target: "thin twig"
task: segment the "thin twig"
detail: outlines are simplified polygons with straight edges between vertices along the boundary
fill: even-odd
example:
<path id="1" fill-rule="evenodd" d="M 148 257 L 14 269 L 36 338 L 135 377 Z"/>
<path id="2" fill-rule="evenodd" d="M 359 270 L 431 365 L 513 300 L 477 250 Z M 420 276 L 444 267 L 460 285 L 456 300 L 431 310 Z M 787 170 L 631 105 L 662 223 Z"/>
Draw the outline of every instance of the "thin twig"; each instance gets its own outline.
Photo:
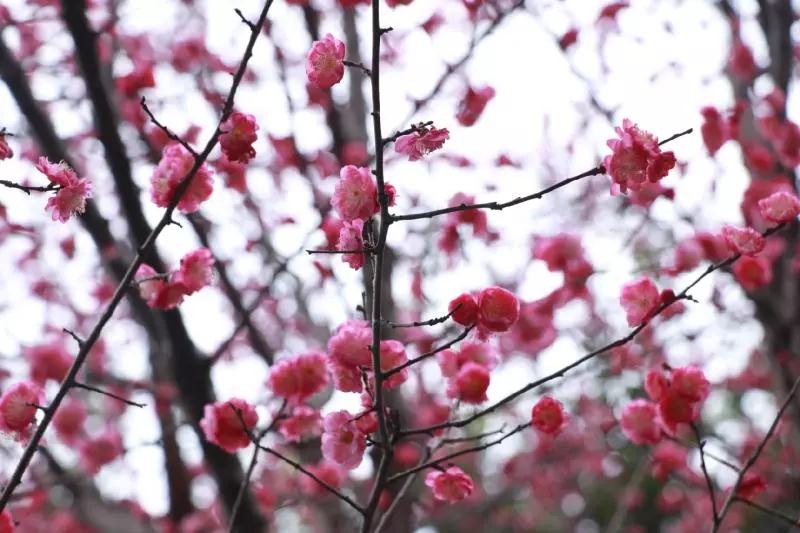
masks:
<path id="1" fill-rule="evenodd" d="M 715 524 L 719 521 L 715 492 L 712 480 L 707 469 L 705 458 L 705 453 L 704 448 L 706 443 L 702 438 L 699 430 L 696 424 L 692 422 L 691 426 L 696 439 L 700 455 L 701 465 L 701 469 L 704 476 L 710 501 L 711 501 L 712 517 Z"/>
<path id="2" fill-rule="evenodd" d="M 81 389 L 93 392 L 110 397 L 114 399 L 124 403 L 128 405 L 140 408 L 144 408 L 146 404 L 134 402 L 116 394 L 104 390 L 75 380 L 72 384 L 72 387 Z"/>
<path id="3" fill-rule="evenodd" d="M 763 513 L 771 515 L 784 521 L 793 528 L 800 528 L 800 518 L 794 518 L 782 512 L 765 506 L 743 497 L 735 496 L 734 501 L 740 502 L 763 512 Z"/>
<path id="4" fill-rule="evenodd" d="M 783 414 L 800 387 L 800 376 L 795 381 L 774 419 L 770 427 L 764 437 L 742 467 L 732 488 L 721 509 L 718 519 L 714 524 L 711 531 L 715 533 L 719 530 L 720 526 L 731 506 L 737 497 L 737 492 L 746 474 L 756 462 L 765 448 L 767 443 L 774 433 Z"/>
<path id="5" fill-rule="evenodd" d="M 460 335 L 444 344 L 434 349 L 393 368 L 382 373 L 385 380 L 386 379 L 398 372 L 402 371 L 402 370 L 429 358 L 451 347 L 455 344 L 466 338 L 470 331 L 472 330 L 473 326 L 472 326 L 465 329 Z"/>
<path id="6" fill-rule="evenodd" d="M 61 188 L 59 186 L 53 183 L 46 186 L 32 186 L 22 185 L 11 181 L 5 180 L 0 180 L 0 185 L 4 186 L 8 188 L 20 190 L 26 194 L 30 196 L 32 192 L 46 192 L 57 191 Z"/>

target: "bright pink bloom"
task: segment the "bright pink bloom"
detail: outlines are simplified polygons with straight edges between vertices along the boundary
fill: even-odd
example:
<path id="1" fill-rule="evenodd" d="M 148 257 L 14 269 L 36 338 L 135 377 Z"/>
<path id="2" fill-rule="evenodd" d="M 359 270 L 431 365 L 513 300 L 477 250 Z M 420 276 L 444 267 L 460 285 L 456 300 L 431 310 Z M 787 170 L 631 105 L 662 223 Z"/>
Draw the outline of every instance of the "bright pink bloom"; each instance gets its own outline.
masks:
<path id="1" fill-rule="evenodd" d="M 52 219 L 65 223 L 72 214 L 84 213 L 86 200 L 92 196 L 92 189 L 90 181 L 85 178 L 78 178 L 75 172 L 65 163 L 53 164 L 45 157 L 40 157 L 35 168 L 47 176 L 50 181 L 59 187 L 55 195 L 48 199 L 45 209 L 51 213 Z"/>
<path id="2" fill-rule="evenodd" d="M 408 360 L 404 345 L 400 342 L 396 340 L 383 340 L 380 344 L 380 351 L 381 371 L 385 372 L 406 363 Z M 401 385 L 408 377 L 408 369 L 406 368 L 392 375 L 382 383 L 388 388 L 395 388 Z"/>
<path id="3" fill-rule="evenodd" d="M 348 411 L 337 411 L 327 415 L 323 422 L 322 447 L 322 453 L 325 458 L 348 469 L 354 469 L 361 463 L 366 446 L 366 435 L 361 432 L 353 420 L 353 416 Z"/>
<path id="4" fill-rule="evenodd" d="M 470 361 L 461 366 L 455 378 L 451 381 L 447 391 L 448 396 L 458 399 L 466 403 L 477 404 L 484 402 L 488 399 L 486 395 L 486 391 L 490 383 L 490 374 L 487 368 L 479 364 Z"/>
<path id="5" fill-rule="evenodd" d="M 447 312 L 452 313 L 451 317 L 455 323 L 465 326 L 472 326 L 478 321 L 478 303 L 474 296 L 468 293 L 464 293 L 450 301 Z"/>
<path id="6" fill-rule="evenodd" d="M 701 133 L 703 141 L 708 151 L 710 156 L 714 156 L 723 144 L 730 138 L 729 123 L 716 108 L 708 106 L 700 110 L 704 120 L 701 129 Z"/>
<path id="7" fill-rule="evenodd" d="M 326 367 L 326 357 L 322 352 L 312 351 L 289 358 L 282 359 L 272 366 L 268 379 L 268 384 L 273 393 L 288 400 L 292 404 L 299 404 L 323 389 L 328 382 L 328 377 Z"/>
<path id="8" fill-rule="evenodd" d="M 670 381 L 670 391 L 687 399 L 693 402 L 703 402 L 707 397 L 710 390 L 710 383 L 706 378 L 702 370 L 696 366 L 688 366 L 675 369 L 671 372 Z"/>
<path id="9" fill-rule="evenodd" d="M 158 207 L 168 207 L 178 187 L 193 167 L 195 160 L 193 155 L 181 145 L 177 143 L 171 143 L 165 147 L 161 160 L 155 169 L 151 178 L 151 199 Z M 203 163 L 194 175 L 188 188 L 182 196 L 177 205 L 178 209 L 184 213 L 191 213 L 197 211 L 201 203 L 209 197 L 213 190 L 212 174 Z"/>
<path id="10" fill-rule="evenodd" d="M 257 136 L 256 132 L 259 128 L 253 115 L 238 112 L 234 111 L 221 126 L 222 135 L 220 135 L 219 140 L 221 148 L 228 160 L 243 163 L 249 162 L 256 154 L 252 144 L 257 140 Z"/>
<path id="11" fill-rule="evenodd" d="M 534 427 L 543 433 L 555 436 L 559 434 L 567 423 L 567 416 L 561 403 L 549 396 L 544 396 L 533 407 L 531 413 L 531 420 Z"/>
<path id="12" fill-rule="evenodd" d="M 771 283 L 773 276 L 772 268 L 769 261 L 765 257 L 761 256 L 754 257 L 748 256 L 743 256 L 733 264 L 732 271 L 735 278 L 746 291 L 755 291 Z"/>
<path id="13" fill-rule="evenodd" d="M 327 362 L 328 369 L 332 377 L 335 389 L 344 392 L 361 392 L 363 388 L 362 376 L 359 367 L 347 365 L 329 357 Z"/>
<path id="14" fill-rule="evenodd" d="M 340 179 L 330 202 L 343 221 L 366 220 L 378 211 L 377 197 L 377 187 L 369 168 L 347 165 L 340 170 Z"/>
<path id="15" fill-rule="evenodd" d="M 29 363 L 31 379 L 38 384 L 43 386 L 47 380 L 52 380 L 59 383 L 64 379 L 73 361 L 73 358 L 62 341 L 52 341 L 51 343 L 28 347 L 24 351 Z"/>
<path id="16" fill-rule="evenodd" d="M 23 438 L 34 421 L 37 409 L 34 405 L 41 405 L 44 398 L 43 390 L 33 382 L 24 381 L 15 384 L 5 390 L 0 399 L 0 431 L 12 432 L 18 438 Z"/>
<path id="17" fill-rule="evenodd" d="M 472 479 L 459 466 L 451 466 L 444 471 L 435 470 L 428 473 L 425 479 L 425 485 L 431 488 L 435 499 L 451 503 L 455 503 L 468 497 L 474 491 L 474 485 Z"/>
<path id="18" fill-rule="evenodd" d="M 344 71 L 345 46 L 343 42 L 335 38 L 330 34 L 326 34 L 323 39 L 313 43 L 306 61 L 306 72 L 310 83 L 315 86 L 322 89 L 328 89 L 343 79 Z"/>
<path id="19" fill-rule="evenodd" d="M 51 213 L 52 220 L 56 220 L 63 223 L 67 221 L 72 215 L 81 214 L 85 211 L 86 200 L 92 196 L 91 184 L 88 179 L 80 179 L 75 184 L 59 189 L 54 196 L 50 197 L 46 204 L 45 209 Z"/>
<path id="20" fill-rule="evenodd" d="M 395 148 L 396 152 L 408 156 L 409 161 L 415 161 L 420 159 L 431 152 L 441 148 L 449 137 L 449 131 L 445 128 L 439 129 L 431 127 L 432 128 L 423 128 L 413 133 L 401 136 L 395 142 Z"/>
<path id="21" fill-rule="evenodd" d="M 762 251 L 765 245 L 765 239 L 760 233 L 751 228 L 737 228 L 726 224 L 722 229 L 721 233 L 731 250 L 743 255 L 755 255 Z"/>
<path id="22" fill-rule="evenodd" d="M 322 418 L 318 410 L 306 405 L 301 405 L 294 408 L 291 415 L 287 418 L 281 421 L 279 425 L 279 431 L 289 442 L 299 442 L 303 440 L 319 436 L 322 430 Z"/>
<path id="23" fill-rule="evenodd" d="M 201 421 L 200 425 L 207 440 L 228 452 L 233 453 L 240 449 L 247 447 L 251 441 L 244 428 L 250 431 L 254 428 L 258 421 L 258 415 L 254 407 L 244 400 L 237 398 L 231 398 L 230 400 L 206 405 L 204 409 L 204 415 Z"/>
<path id="24" fill-rule="evenodd" d="M 185 287 L 181 284 L 170 283 L 161 278 L 155 279 L 150 279 L 159 275 L 153 268 L 146 264 L 141 264 L 134 277 L 137 282 L 140 295 L 150 307 L 165 310 L 172 309 L 181 303 L 186 293 Z"/>
<path id="25" fill-rule="evenodd" d="M 474 125 L 484 110 L 487 104 L 495 95 L 495 91 L 491 86 L 486 86 L 476 89 L 470 86 L 467 90 L 460 103 L 456 117 L 460 124 L 467 127 Z"/>
<path id="26" fill-rule="evenodd" d="M 490 287 L 480 291 L 477 298 L 479 310 L 478 323 L 480 328 L 489 332 L 504 332 L 509 330 L 517 321 L 519 317 L 520 305 L 519 301 L 513 293 L 500 287 Z"/>
<path id="27" fill-rule="evenodd" d="M 685 423 L 690 423 L 696 420 L 699 416 L 699 403 L 698 403 L 670 391 L 660 399 L 657 405 L 659 418 L 667 430 L 674 433 L 678 424 Z"/>
<path id="28" fill-rule="evenodd" d="M 757 203 L 761 214 L 766 219 L 775 223 L 780 223 L 789 222 L 797 217 L 800 212 L 800 201 L 797 196 L 791 193 L 781 191 L 773 194 L 766 198 L 762 199 Z"/>
<path id="29" fill-rule="evenodd" d="M 634 282 L 627 283 L 623 286 L 620 297 L 620 303 L 626 313 L 628 325 L 632 327 L 637 326 L 649 319 L 651 314 L 656 308 L 659 302 L 659 293 L 657 288 L 653 282 L 648 278 L 642 278 Z"/>
<path id="30" fill-rule="evenodd" d="M 673 152 L 662 152 L 658 144 L 656 137 L 649 133 L 641 130 L 629 120 L 625 118 L 622 128 L 614 128 L 620 139 L 610 139 L 607 144 L 612 151 L 611 155 L 605 157 L 604 165 L 614 184 L 618 186 L 622 193 L 626 193 L 628 189 L 636 190 L 642 187 L 644 183 L 648 182 L 654 183 L 665 177 L 676 162 Z"/>
<path id="31" fill-rule="evenodd" d="M 87 417 L 87 410 L 85 404 L 80 400 L 73 398 L 66 398 L 56 412 L 53 419 L 53 425 L 57 435 L 64 443 L 72 445 L 78 441 L 83 435 L 83 427 Z"/>
<path id="32" fill-rule="evenodd" d="M 670 385 L 669 379 L 661 372 L 657 370 L 651 370 L 646 374 L 644 388 L 647 393 L 653 401 L 659 401 L 666 393 Z"/>
<path id="33" fill-rule="evenodd" d="M 86 471 L 92 474 L 96 474 L 104 466 L 112 462 L 123 454 L 124 451 L 122 439 L 119 433 L 116 429 L 109 427 L 104 430 L 101 434 L 95 437 L 81 441 L 78 450 L 81 464 Z"/>
<path id="34" fill-rule="evenodd" d="M 1 160 L 13 157 L 13 152 L 7 142 L 5 135 L 0 134 L 0 160 Z"/>
<path id="35" fill-rule="evenodd" d="M 185 288 L 187 296 L 188 295 L 198 291 L 212 282 L 214 261 L 213 255 L 209 249 L 205 248 L 201 248 L 187 254 L 181 259 L 180 268 L 171 281 L 181 284 Z"/>
<path id="36" fill-rule="evenodd" d="M 327 349 L 330 357 L 339 362 L 348 366 L 356 366 L 371 367 L 371 355 L 370 346 L 372 342 L 372 332 L 367 322 L 358 320 L 349 320 L 337 328 L 336 332 L 328 341 Z"/>
<path id="37" fill-rule="evenodd" d="M 356 220 L 343 222 L 339 235 L 339 240 L 337 244 L 337 250 L 349 252 L 342 254 L 342 260 L 354 269 L 358 270 L 363 266 L 365 259 L 364 253 L 356 251 L 364 248 L 363 235 L 362 237 L 364 222 L 358 218 Z"/>
<path id="38" fill-rule="evenodd" d="M 661 438 L 661 429 L 658 424 L 657 408 L 655 404 L 646 400 L 640 399 L 632 401 L 624 408 L 620 422 L 623 433 L 635 444 L 657 444 Z"/>

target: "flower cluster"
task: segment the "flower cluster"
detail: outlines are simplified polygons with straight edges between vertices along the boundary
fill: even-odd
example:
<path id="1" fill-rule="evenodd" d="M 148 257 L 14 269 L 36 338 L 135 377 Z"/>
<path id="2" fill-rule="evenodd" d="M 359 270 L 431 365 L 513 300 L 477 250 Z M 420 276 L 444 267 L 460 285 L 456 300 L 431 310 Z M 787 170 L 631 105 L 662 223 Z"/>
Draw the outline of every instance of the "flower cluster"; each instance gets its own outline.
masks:
<path id="1" fill-rule="evenodd" d="M 669 171 L 675 166 L 676 160 L 673 152 L 662 152 L 656 137 L 649 133 L 641 130 L 629 120 L 625 118 L 622 128 L 615 129 L 619 139 L 611 139 L 607 143 L 613 154 L 604 157 L 604 165 L 614 184 L 623 193 L 627 193 L 628 189 L 637 190 L 647 183 L 655 183 L 667 175 Z"/>
<path id="2" fill-rule="evenodd" d="M 663 372 L 656 370 L 649 371 L 645 379 L 645 389 L 651 400 L 640 399 L 634 400 L 624 408 L 620 423 L 623 433 L 635 444 L 656 444 L 661 438 L 662 430 L 670 434 L 674 434 L 679 424 L 694 422 L 699 417 L 701 405 L 710 392 L 710 385 L 701 369 L 695 366 L 688 366 Z"/>
<path id="3" fill-rule="evenodd" d="M 83 213 L 86 205 L 86 200 L 92 196 L 91 182 L 86 178 L 79 178 L 74 171 L 65 163 L 53 164 L 45 157 L 40 157 L 35 167 L 39 171 L 44 174 L 57 189 L 56 194 L 48 199 L 45 209 L 50 212 L 53 220 L 65 222 L 73 215 Z"/>
<path id="4" fill-rule="evenodd" d="M 135 275 L 135 279 L 138 285 L 140 295 L 150 307 L 165 310 L 172 309 L 181 303 L 184 297 L 192 294 L 212 283 L 214 259 L 209 249 L 201 248 L 185 255 L 181 260 L 179 270 L 171 274 L 159 274 L 150 266 L 146 264 L 141 264 Z"/>
<path id="5" fill-rule="evenodd" d="M 468 293 L 463 293 L 450 302 L 448 308 L 454 321 L 464 326 L 477 326 L 479 333 L 484 336 L 494 333 L 506 332 L 516 323 L 519 317 L 520 307 L 519 301 L 513 293 L 500 287 L 490 287 L 480 291 L 474 296 Z"/>

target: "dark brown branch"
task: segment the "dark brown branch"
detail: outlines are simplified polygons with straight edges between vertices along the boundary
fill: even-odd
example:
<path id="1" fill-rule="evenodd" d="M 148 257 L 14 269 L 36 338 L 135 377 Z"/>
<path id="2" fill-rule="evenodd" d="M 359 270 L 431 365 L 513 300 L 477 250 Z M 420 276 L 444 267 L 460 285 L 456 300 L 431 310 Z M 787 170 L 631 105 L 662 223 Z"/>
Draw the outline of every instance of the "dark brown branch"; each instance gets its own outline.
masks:
<path id="1" fill-rule="evenodd" d="M 20 190 L 30 196 L 32 192 L 51 192 L 58 191 L 60 187 L 52 183 L 46 186 L 32 186 L 22 185 L 11 181 L 5 180 L 0 180 L 0 185 L 4 186 L 8 188 Z"/>
<path id="2" fill-rule="evenodd" d="M 526 196 L 520 197 L 504 202 L 488 202 L 473 204 L 461 204 L 456 206 L 418 213 L 403 215 L 392 215 L 392 222 L 430 218 L 453 212 L 478 209 L 501 210 L 511 207 L 533 200 L 540 199 L 546 195 L 567 185 L 585 178 L 603 174 L 607 171 L 602 165 L 600 165 L 592 169 L 560 181 L 535 193 Z M 682 132 L 677 133 L 660 142 L 659 145 L 665 144 L 682 136 L 690 134 L 693 130 L 690 128 Z"/>
<path id="3" fill-rule="evenodd" d="M 369 68 L 368 68 L 360 62 L 356 62 L 348 60 L 344 60 L 343 63 L 346 66 L 359 69 L 368 77 L 371 77 L 371 72 Z"/>

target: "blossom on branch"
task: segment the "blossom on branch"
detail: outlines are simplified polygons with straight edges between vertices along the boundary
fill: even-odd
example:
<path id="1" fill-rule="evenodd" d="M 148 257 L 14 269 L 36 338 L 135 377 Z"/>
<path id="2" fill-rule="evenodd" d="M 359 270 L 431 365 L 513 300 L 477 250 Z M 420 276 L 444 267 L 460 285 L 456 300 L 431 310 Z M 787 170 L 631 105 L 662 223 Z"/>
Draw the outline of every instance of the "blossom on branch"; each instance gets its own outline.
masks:
<path id="1" fill-rule="evenodd" d="M 275 363 L 270 370 L 268 384 L 274 394 L 287 400 L 294 405 L 299 404 L 323 389 L 328 382 L 325 353 L 317 351 L 310 352 L 283 359 Z"/>
<path id="2" fill-rule="evenodd" d="M 797 196 L 788 192 L 780 191 L 758 201 L 758 206 L 761 214 L 765 219 L 775 223 L 782 223 L 789 222 L 797 218 L 800 213 L 800 201 Z"/>
<path id="3" fill-rule="evenodd" d="M 344 221 L 366 220 L 379 211 L 377 199 L 377 186 L 369 168 L 347 165 L 340 170 L 340 178 L 330 203 Z"/>
<path id="4" fill-rule="evenodd" d="M 53 164 L 45 157 L 40 157 L 35 168 L 44 174 L 57 187 L 55 195 L 48 199 L 45 209 L 51 213 L 52 220 L 65 222 L 73 215 L 85 212 L 86 200 L 92 196 L 92 189 L 91 182 L 86 178 L 79 178 L 74 171 L 64 162 Z"/>
<path id="5" fill-rule="evenodd" d="M 654 183 L 666 176 L 676 163 L 675 155 L 671 152 L 662 152 L 655 136 L 640 129 L 628 119 L 624 119 L 622 128 L 614 128 L 620 139 L 610 139 L 607 143 L 613 154 L 604 157 L 604 165 L 613 183 L 624 195 L 629 189 L 638 190 L 647 182 Z"/>
<path id="6" fill-rule="evenodd" d="M 354 269 L 357 270 L 363 267 L 365 259 L 363 252 L 357 251 L 363 249 L 364 245 L 363 236 L 362 237 L 364 222 L 357 218 L 356 220 L 343 222 L 336 248 L 340 251 L 347 252 L 342 254 L 342 260 L 348 264 Z"/>
<path id="7" fill-rule="evenodd" d="M 44 393 L 38 385 L 29 381 L 22 381 L 11 386 L 5 390 L 0 398 L 0 432 L 7 432 L 11 434 L 18 440 L 24 440 L 27 436 L 30 426 L 34 423 L 37 410 L 37 405 L 41 405 L 44 399 Z"/>
<path id="8" fill-rule="evenodd" d="M 567 423 L 568 418 L 561 403 L 549 396 L 543 396 L 533 407 L 531 413 L 531 420 L 533 427 L 543 433 L 554 436 L 559 434 Z"/>
<path id="9" fill-rule="evenodd" d="M 328 460 L 348 469 L 354 469 L 361 463 L 366 446 L 366 436 L 357 426 L 350 413 L 342 410 L 328 414 L 323 421 L 322 448 L 322 455 Z"/>
<path id="10" fill-rule="evenodd" d="M 759 253 L 764 249 L 765 243 L 764 237 L 758 232 L 751 228 L 737 228 L 726 224 L 722 229 L 722 235 L 731 250 L 742 255 L 755 255 Z"/>
<path id="11" fill-rule="evenodd" d="M 204 407 L 204 415 L 200 422 L 200 426 L 207 440 L 228 452 L 233 453 L 248 446 L 251 441 L 249 436 L 245 430 L 251 431 L 257 423 L 259 418 L 254 407 L 244 400 L 237 398 L 231 398 L 230 400 L 209 404 Z"/>
<path id="12" fill-rule="evenodd" d="M 648 278 L 640 278 L 639 280 L 625 284 L 622 289 L 620 297 L 620 303 L 626 313 L 628 325 L 632 327 L 638 326 L 650 318 L 650 314 L 659 305 L 659 292 L 655 284 Z"/>
<path id="13" fill-rule="evenodd" d="M 431 488 L 435 499 L 450 503 L 455 503 L 468 497 L 474 491 L 474 484 L 472 479 L 459 466 L 451 466 L 444 470 L 435 470 L 428 473 L 425 479 L 425 485 Z"/>
<path id="14" fill-rule="evenodd" d="M 161 160 L 155 169 L 151 178 L 151 199 L 158 207 L 168 207 L 176 191 L 193 167 L 195 162 L 194 156 L 184 147 L 177 143 L 172 143 L 165 147 Z M 211 172 L 203 163 L 192 177 L 188 187 L 177 204 L 177 208 L 184 213 L 191 213 L 198 210 L 201 203 L 208 199 L 213 191 L 213 181 Z"/>
<path id="15" fill-rule="evenodd" d="M 220 145 L 223 152 L 228 160 L 233 162 L 248 163 L 256 154 L 255 149 L 251 146 L 257 139 L 256 132 L 259 128 L 253 115 L 242 113 L 235 110 L 220 127 L 223 133 L 219 138 Z"/>
<path id="16" fill-rule="evenodd" d="M 328 89 L 342 80 L 344 73 L 345 46 L 343 42 L 335 38 L 330 33 L 325 35 L 323 39 L 313 43 L 306 60 L 306 71 L 310 84 L 322 89 Z"/>
<path id="17" fill-rule="evenodd" d="M 445 128 L 440 129 L 423 127 L 412 133 L 398 137 L 395 142 L 395 148 L 396 152 L 407 156 L 409 161 L 417 161 L 433 151 L 440 149 L 449 138 L 449 131 Z"/>

